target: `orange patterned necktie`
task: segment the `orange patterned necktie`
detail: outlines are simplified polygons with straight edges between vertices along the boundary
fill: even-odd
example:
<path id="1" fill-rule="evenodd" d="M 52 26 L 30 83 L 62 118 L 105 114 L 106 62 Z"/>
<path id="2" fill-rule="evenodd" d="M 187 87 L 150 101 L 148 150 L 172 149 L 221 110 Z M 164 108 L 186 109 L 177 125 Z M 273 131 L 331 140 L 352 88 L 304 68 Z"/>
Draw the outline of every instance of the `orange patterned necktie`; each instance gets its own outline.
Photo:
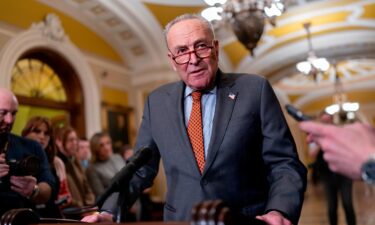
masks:
<path id="1" fill-rule="evenodd" d="M 204 145 L 203 132 L 202 119 L 201 104 L 201 100 L 202 92 L 198 91 L 193 91 L 191 95 L 193 99 L 193 104 L 189 120 L 187 129 L 189 138 L 192 146 L 195 157 L 201 173 L 203 172 L 204 164 L 205 166 Z"/>

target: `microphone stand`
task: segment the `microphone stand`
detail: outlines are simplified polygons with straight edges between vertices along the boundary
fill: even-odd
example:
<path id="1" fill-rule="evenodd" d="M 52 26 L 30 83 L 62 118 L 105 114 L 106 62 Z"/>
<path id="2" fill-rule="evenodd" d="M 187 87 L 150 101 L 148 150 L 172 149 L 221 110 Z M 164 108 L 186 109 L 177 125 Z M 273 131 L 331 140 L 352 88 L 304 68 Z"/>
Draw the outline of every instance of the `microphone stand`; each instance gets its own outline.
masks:
<path id="1" fill-rule="evenodd" d="M 130 195 L 130 181 L 137 170 L 147 163 L 151 159 L 152 155 L 152 150 L 147 147 L 142 147 L 134 157 L 135 158 L 125 166 L 112 178 L 110 186 L 106 190 L 97 200 L 95 204 L 99 207 L 101 207 L 110 195 L 115 192 L 119 192 L 119 194 L 116 207 L 117 211 L 115 218 L 116 222 L 118 223 L 122 222 L 122 218 L 125 214 L 125 210 L 127 210 L 132 202 L 132 198 Z"/>
<path id="2" fill-rule="evenodd" d="M 123 190 L 119 191 L 119 196 L 118 196 L 116 209 L 117 209 L 115 217 L 115 222 L 118 223 L 124 222 L 125 216 L 129 207 L 125 198 L 130 196 L 129 188 L 124 188 Z M 128 187 L 129 183 L 128 181 L 126 187 Z"/>

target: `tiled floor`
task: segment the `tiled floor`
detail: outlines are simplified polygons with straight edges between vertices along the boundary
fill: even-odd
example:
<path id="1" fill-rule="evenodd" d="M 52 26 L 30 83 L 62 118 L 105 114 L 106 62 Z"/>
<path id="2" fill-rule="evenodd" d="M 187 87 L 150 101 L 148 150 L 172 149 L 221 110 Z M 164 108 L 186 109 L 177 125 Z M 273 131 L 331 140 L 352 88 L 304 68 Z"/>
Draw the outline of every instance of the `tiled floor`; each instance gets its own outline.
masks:
<path id="1" fill-rule="evenodd" d="M 329 225 L 328 219 L 326 211 L 326 206 L 323 189 L 320 185 L 317 186 L 309 185 L 305 196 L 305 200 L 299 225 Z M 357 221 L 357 225 L 375 225 L 375 186 L 369 186 L 361 182 L 355 182 L 353 190 L 354 192 L 354 205 L 356 213 Z M 339 225 L 346 225 L 344 214 L 342 207 L 340 202 L 338 211 L 339 217 Z"/>

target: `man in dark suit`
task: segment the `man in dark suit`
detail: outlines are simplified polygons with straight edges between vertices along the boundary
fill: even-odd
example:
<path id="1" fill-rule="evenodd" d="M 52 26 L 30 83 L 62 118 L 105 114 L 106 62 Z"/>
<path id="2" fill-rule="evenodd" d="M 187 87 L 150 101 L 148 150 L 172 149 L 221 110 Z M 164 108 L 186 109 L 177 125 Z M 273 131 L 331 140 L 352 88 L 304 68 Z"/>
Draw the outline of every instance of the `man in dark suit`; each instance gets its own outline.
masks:
<path id="1" fill-rule="evenodd" d="M 200 16 L 184 15 L 177 18 L 166 26 L 165 35 L 169 51 L 168 56 L 174 69 L 179 75 L 182 81 L 168 84 L 152 92 L 147 99 L 135 149 L 148 145 L 153 151 L 153 158 L 148 164 L 140 169 L 132 179 L 130 183 L 132 193 L 139 194 L 141 190 L 152 185 L 152 181 L 157 172 L 160 159 L 162 159 L 167 179 L 168 191 L 164 211 L 164 219 L 168 221 L 189 221 L 192 207 L 202 200 L 223 199 L 239 220 L 238 224 L 248 224 L 250 220 L 256 218 L 270 224 L 298 224 L 306 183 L 306 170 L 303 164 L 299 161 L 294 142 L 275 95 L 269 83 L 260 76 L 241 74 L 225 74 L 218 69 L 218 56 L 219 46 L 209 23 Z M 195 104 L 199 105 L 198 110 L 202 118 L 203 130 L 190 131 L 190 122 L 196 109 Z M 108 214 L 103 213 L 83 219 L 88 222 L 108 219 Z M 200 102 L 192 97 L 196 91 L 201 92 Z M 200 152 L 195 149 L 202 145 Z M 201 137 L 192 137 L 198 133 Z"/>
<path id="2" fill-rule="evenodd" d="M 57 191 L 56 182 L 49 167 L 46 155 L 41 146 L 37 142 L 14 135 L 10 133 L 15 120 L 18 109 L 18 101 L 16 97 L 10 90 L 0 87 L 0 218 L 7 211 L 11 209 L 24 208 L 35 208 L 37 204 L 44 204 L 49 200 L 52 194 Z"/>

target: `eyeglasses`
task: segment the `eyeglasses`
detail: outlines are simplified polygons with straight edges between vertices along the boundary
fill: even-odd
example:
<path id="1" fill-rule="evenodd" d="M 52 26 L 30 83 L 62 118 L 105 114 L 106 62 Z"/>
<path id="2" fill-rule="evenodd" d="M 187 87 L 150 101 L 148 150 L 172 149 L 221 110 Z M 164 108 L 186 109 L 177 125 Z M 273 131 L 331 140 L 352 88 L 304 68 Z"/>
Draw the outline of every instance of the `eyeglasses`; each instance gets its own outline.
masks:
<path id="1" fill-rule="evenodd" d="M 183 53 L 176 56 L 175 57 L 172 53 L 172 58 L 176 63 L 180 65 L 185 64 L 189 62 L 191 57 L 191 53 L 194 53 L 197 57 L 201 59 L 206 58 L 210 56 L 213 48 L 214 47 L 213 45 L 209 46 L 205 44 L 201 44 L 198 46 L 193 50 L 186 52 Z"/>

